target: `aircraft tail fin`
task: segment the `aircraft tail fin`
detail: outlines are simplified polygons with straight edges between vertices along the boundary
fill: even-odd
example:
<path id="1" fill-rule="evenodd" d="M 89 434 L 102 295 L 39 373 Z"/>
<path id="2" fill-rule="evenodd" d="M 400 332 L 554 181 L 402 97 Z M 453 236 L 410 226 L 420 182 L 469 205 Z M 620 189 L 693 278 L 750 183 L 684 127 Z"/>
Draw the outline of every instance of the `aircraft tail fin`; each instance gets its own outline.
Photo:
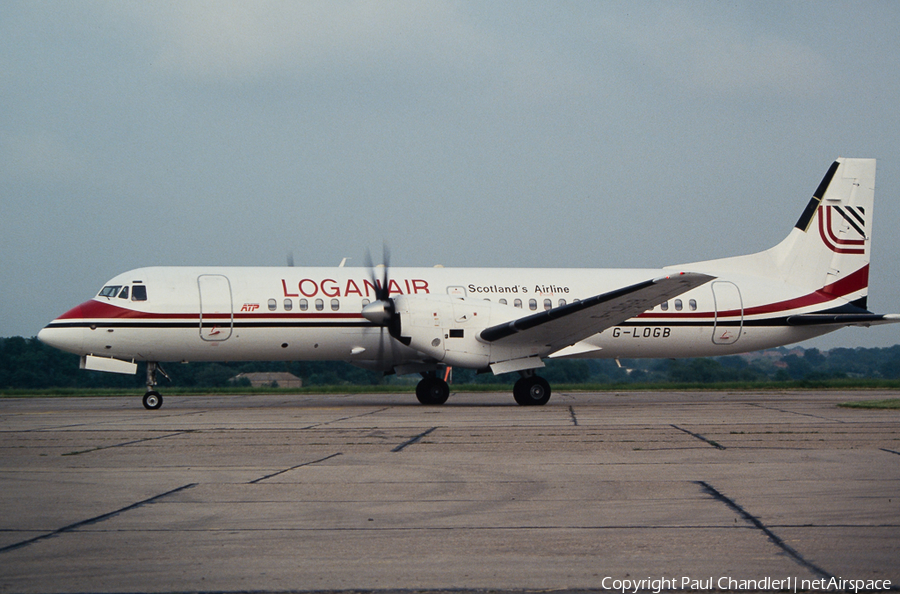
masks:
<path id="1" fill-rule="evenodd" d="M 868 280 L 875 181 L 875 160 L 838 158 L 829 168 L 789 235 L 780 243 L 771 249 L 755 254 L 678 266 L 674 268 L 719 274 L 728 272 L 773 277 L 810 293 L 818 293 L 834 299 L 841 298 L 863 310 L 867 309 Z"/>
<path id="2" fill-rule="evenodd" d="M 874 159 L 839 159 L 831 165 L 789 236 L 771 251 L 777 264 L 777 269 L 786 282 L 845 299 L 866 310 L 876 167 Z"/>

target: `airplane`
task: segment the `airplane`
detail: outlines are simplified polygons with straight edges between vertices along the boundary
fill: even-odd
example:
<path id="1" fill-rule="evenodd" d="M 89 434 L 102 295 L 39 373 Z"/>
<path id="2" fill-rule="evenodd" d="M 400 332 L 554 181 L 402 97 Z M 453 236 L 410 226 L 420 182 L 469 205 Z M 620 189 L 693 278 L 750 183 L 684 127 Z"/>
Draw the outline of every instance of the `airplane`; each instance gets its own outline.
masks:
<path id="1" fill-rule="evenodd" d="M 137 374 L 137 361 L 147 362 L 144 408 L 159 409 L 164 401 L 156 388 L 160 362 L 340 360 L 383 373 L 421 374 L 415 396 L 424 405 L 441 405 L 451 393 L 442 373 L 450 366 L 497 374 L 518 373 L 512 394 L 519 405 L 545 405 L 551 397 L 551 385 L 536 373 L 551 358 L 672 358 L 729 355 L 804 341 L 847 326 L 865 326 L 900 322 L 900 314 L 874 314 L 867 307 L 876 160 L 838 158 L 829 168 L 787 238 L 772 248 L 758 253 L 651 269 L 412 268 L 366 267 L 286 267 L 146 267 L 122 273 L 108 281 L 96 296 L 59 316 L 40 331 L 37 338 L 49 345 L 79 355 L 82 369 Z"/>

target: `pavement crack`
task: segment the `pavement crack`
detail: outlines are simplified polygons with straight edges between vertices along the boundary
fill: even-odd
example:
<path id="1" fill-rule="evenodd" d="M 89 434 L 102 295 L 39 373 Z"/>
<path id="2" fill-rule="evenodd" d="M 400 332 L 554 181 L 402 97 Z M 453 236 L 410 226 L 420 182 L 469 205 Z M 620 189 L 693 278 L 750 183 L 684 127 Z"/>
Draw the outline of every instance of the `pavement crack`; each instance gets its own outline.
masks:
<path id="1" fill-rule="evenodd" d="M 186 430 L 175 433 L 159 436 L 140 439 L 122 443 L 105 446 L 101 446 L 84 450 L 65 453 L 61 456 L 71 456 L 124 446 L 172 437 L 178 436 L 194 432 L 194 430 Z"/>
<path id="2" fill-rule="evenodd" d="M 352 415 L 318 423 L 303 427 L 303 429 L 310 429 L 343 421 L 362 417 L 376 414 L 384 411 L 389 409 L 391 407 L 385 407 L 356 415 Z"/>
<path id="3" fill-rule="evenodd" d="M 439 427 L 433 427 L 420 434 L 413 437 L 392 449 L 391 452 L 398 452 L 402 450 L 408 446 L 416 443 L 424 437 L 436 430 Z"/>
<path id="4" fill-rule="evenodd" d="M 756 403 L 747 403 L 747 405 L 768 410 L 776 411 L 781 413 L 799 415 L 837 423 L 847 423 L 847 421 L 813 414 L 794 411 L 764 405 Z"/>
<path id="5" fill-rule="evenodd" d="M 67 532 L 71 532 L 80 528 L 108 520 L 118 515 L 148 504 L 154 503 L 163 498 L 168 496 L 193 487 L 198 483 L 190 483 L 182 486 L 135 503 L 111 512 L 68 525 L 48 533 L 0 548 L 0 554 L 18 549 L 37 542 L 54 537 Z"/>
<path id="6" fill-rule="evenodd" d="M 704 436 L 690 431 L 673 424 L 669 425 L 678 430 L 688 434 L 700 440 L 705 442 L 714 447 L 720 450 L 724 450 L 727 448 L 717 442 L 708 438 Z"/>
<path id="7" fill-rule="evenodd" d="M 761 531 L 780 549 L 800 565 L 808 569 L 820 577 L 830 579 L 836 577 L 807 560 L 795 549 L 786 543 L 759 519 L 751 514 L 735 501 L 723 494 L 705 481 L 692 481 L 698 485 L 708 494 L 718 501 L 723 503 L 738 514 L 745 520 Z"/>
<path id="8" fill-rule="evenodd" d="M 307 462 L 302 463 L 286 469 L 270 474 L 248 482 L 247 484 L 257 484 L 264 480 L 280 475 L 295 469 L 314 464 L 342 455 L 342 452 L 338 452 L 327 456 L 323 458 Z"/>
<path id="9" fill-rule="evenodd" d="M 890 449 L 884 448 L 878 448 L 882 451 L 893 454 L 900 455 L 900 452 L 895 451 Z"/>
<path id="10" fill-rule="evenodd" d="M 568 408 L 570 413 L 572 422 L 574 426 L 578 426 L 578 421 L 573 406 L 570 405 Z"/>

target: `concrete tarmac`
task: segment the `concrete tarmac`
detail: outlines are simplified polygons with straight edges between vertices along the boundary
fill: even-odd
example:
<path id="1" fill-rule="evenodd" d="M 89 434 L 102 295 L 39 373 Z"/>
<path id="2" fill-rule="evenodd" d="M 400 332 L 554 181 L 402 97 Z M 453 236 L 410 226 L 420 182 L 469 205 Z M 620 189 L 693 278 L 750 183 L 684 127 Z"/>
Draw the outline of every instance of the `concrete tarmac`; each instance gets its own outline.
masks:
<path id="1" fill-rule="evenodd" d="M 239 592 L 336 590 L 498 590 L 507 591 L 664 589 L 824 589 L 829 580 L 862 580 L 875 588 L 900 585 L 900 412 L 837 408 L 842 401 L 897 397 L 897 392 L 805 392 L 557 393 L 545 407 L 516 407 L 510 394 L 454 393 L 444 407 L 421 407 L 412 394 L 168 397 L 160 411 L 143 410 L 139 397 L 0 399 L 0 592 Z"/>

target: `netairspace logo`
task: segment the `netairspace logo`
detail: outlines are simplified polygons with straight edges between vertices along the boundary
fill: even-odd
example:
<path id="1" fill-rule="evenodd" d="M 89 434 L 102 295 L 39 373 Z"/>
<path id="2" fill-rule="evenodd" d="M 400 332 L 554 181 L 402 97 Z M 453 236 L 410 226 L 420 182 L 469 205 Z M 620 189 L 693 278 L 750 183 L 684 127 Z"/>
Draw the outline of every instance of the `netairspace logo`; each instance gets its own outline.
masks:
<path id="1" fill-rule="evenodd" d="M 641 592 L 650 592 L 658 594 L 664 591 L 702 591 L 706 590 L 729 591 L 772 591 L 795 592 L 824 591 L 839 592 L 871 592 L 891 589 L 892 585 L 891 580 L 864 580 L 835 577 L 815 579 L 803 579 L 796 577 L 775 578 L 765 577 L 758 579 L 736 579 L 729 576 L 701 578 L 682 576 L 669 578 L 665 577 L 636 579 L 604 577 L 601 583 L 602 590 L 618 592 L 625 594 L 637 594 Z"/>

